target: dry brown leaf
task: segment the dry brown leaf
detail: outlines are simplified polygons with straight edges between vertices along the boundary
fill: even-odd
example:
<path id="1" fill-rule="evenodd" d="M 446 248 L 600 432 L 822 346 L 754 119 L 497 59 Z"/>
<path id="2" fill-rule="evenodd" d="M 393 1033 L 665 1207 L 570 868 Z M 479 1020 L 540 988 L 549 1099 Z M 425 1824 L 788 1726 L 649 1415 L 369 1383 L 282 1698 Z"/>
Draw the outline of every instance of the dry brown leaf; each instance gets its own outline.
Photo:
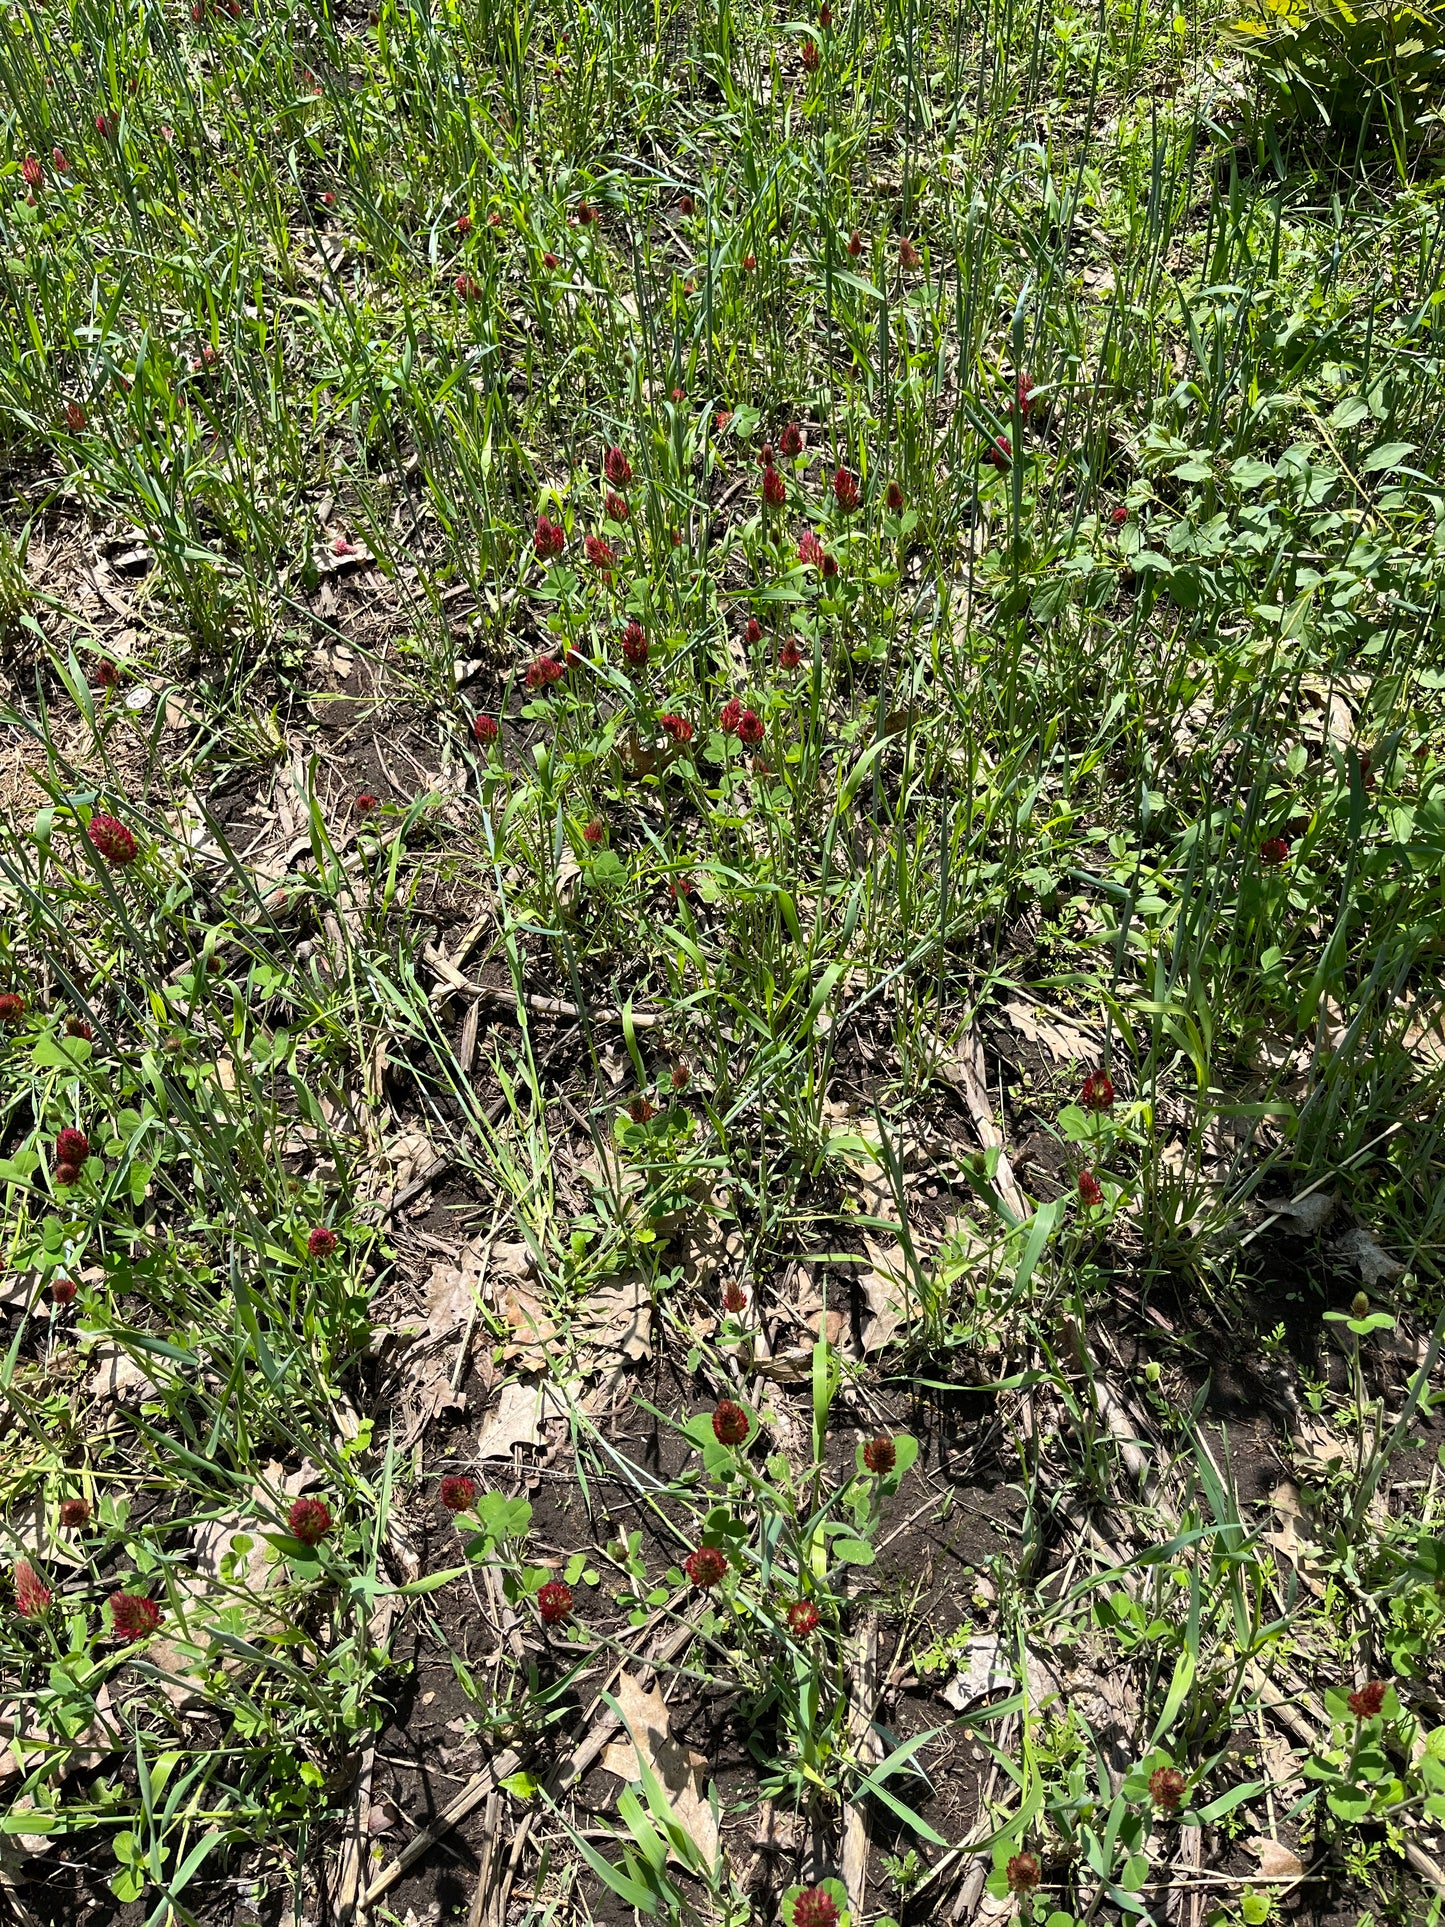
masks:
<path id="1" fill-rule="evenodd" d="M 1091 1036 L 1065 1018 L 1038 1005 L 1015 1000 L 1002 1006 L 1003 1015 L 1022 1036 L 1036 1043 L 1058 1062 L 1065 1063 L 1094 1060 L 1099 1056 L 1100 1044 L 1097 1036 Z"/>
<path id="2" fill-rule="evenodd" d="M 1327 1471 L 1338 1470 L 1348 1459 L 1351 1452 L 1351 1445 L 1322 1420 L 1305 1417 L 1297 1425 L 1294 1443 L 1294 1458 L 1316 1469 Z"/>
<path id="3" fill-rule="evenodd" d="M 635 1362 L 650 1357 L 652 1349 L 651 1335 L 653 1311 L 651 1291 L 647 1279 L 639 1270 L 625 1274 L 612 1284 L 590 1294 L 579 1309 L 575 1327 L 580 1343 L 604 1357 L 589 1362 L 593 1370 L 620 1357 Z"/>
<path id="4" fill-rule="evenodd" d="M 157 1385 L 124 1348 L 114 1343 L 102 1343 L 93 1353 L 94 1369 L 87 1385 L 89 1396 L 127 1405 L 136 1405 L 156 1393 Z"/>
<path id="5" fill-rule="evenodd" d="M 1259 1876 L 1269 1879 L 1297 1879 L 1305 1873 L 1304 1865 L 1296 1854 L 1277 1840 L 1264 1836 L 1255 1836 L 1245 1842 L 1246 1849 L 1259 1857 Z"/>
<path id="6" fill-rule="evenodd" d="M 1265 1209 L 1277 1217 L 1285 1229 L 1295 1235 L 1308 1236 L 1317 1234 L 1332 1216 L 1338 1203 L 1338 1195 L 1334 1193 L 1313 1192 L 1297 1200 L 1282 1199 L 1266 1199 L 1261 1201 Z"/>
<path id="7" fill-rule="evenodd" d="M 620 1675 L 613 1693 L 633 1741 L 614 1741 L 605 1750 L 601 1764 L 628 1786 L 635 1787 L 639 1777 L 639 1750 L 661 1784 L 674 1817 L 710 1864 L 716 1861 L 719 1843 L 717 1827 L 704 1789 L 708 1757 L 673 1741 L 668 1732 L 668 1710 L 659 1689 L 645 1690 L 634 1676 L 625 1672 Z"/>
<path id="8" fill-rule="evenodd" d="M 510 1457 L 514 1446 L 539 1443 L 541 1424 L 550 1419 L 566 1419 L 580 1392 L 580 1381 L 574 1380 L 560 1387 L 545 1378 L 533 1381 L 513 1380 L 503 1387 L 497 1406 L 484 1425 L 476 1447 L 478 1458 Z"/>
<path id="9" fill-rule="evenodd" d="M 1353 1227 L 1329 1246 L 1332 1257 L 1357 1265 L 1364 1283 L 1371 1286 L 1393 1281 L 1401 1276 L 1405 1269 L 1404 1263 L 1389 1256 L 1363 1227 Z"/>

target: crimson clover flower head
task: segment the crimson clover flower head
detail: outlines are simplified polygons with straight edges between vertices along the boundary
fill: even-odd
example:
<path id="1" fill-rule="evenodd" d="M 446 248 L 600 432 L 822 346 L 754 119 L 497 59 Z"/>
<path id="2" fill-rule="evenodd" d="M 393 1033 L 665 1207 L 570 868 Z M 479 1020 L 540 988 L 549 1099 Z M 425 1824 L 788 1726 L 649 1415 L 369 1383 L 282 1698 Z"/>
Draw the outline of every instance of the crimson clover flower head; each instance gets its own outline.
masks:
<path id="1" fill-rule="evenodd" d="M 464 212 L 458 219 L 456 224 L 457 232 L 464 236 L 472 231 L 473 223 L 471 217 Z"/>
<path id="2" fill-rule="evenodd" d="M 1108 1072 L 1102 1068 L 1088 1074 L 1081 1089 L 1079 1102 L 1084 1109 L 1099 1114 L 1112 1109 L 1115 1101 L 1115 1090 Z"/>
<path id="3" fill-rule="evenodd" d="M 87 1135 L 76 1127 L 64 1127 L 58 1132 L 55 1142 L 55 1155 L 58 1162 L 74 1166 L 82 1165 L 90 1155 L 90 1145 Z"/>
<path id="4" fill-rule="evenodd" d="M 1042 1870 L 1039 1860 L 1034 1854 L 1025 1852 L 1014 1855 L 1008 1860 L 1005 1875 L 1009 1891 L 1018 1894 L 1028 1893 L 1038 1886 Z"/>
<path id="5" fill-rule="evenodd" d="M 803 651 L 796 637 L 789 637 L 780 648 L 778 660 L 781 668 L 790 673 L 795 672 L 803 660 Z"/>
<path id="6" fill-rule="evenodd" d="M 750 617 L 747 622 L 745 630 L 745 640 L 751 647 L 762 641 L 763 633 L 762 625 L 756 618 Z"/>
<path id="7" fill-rule="evenodd" d="M 684 1562 L 684 1569 L 691 1584 L 698 1590 L 709 1590 L 721 1583 L 727 1573 L 728 1563 L 725 1555 L 718 1547 L 702 1546 L 690 1553 Z"/>
<path id="8" fill-rule="evenodd" d="M 685 193 L 680 197 L 678 205 L 679 211 L 685 217 L 693 215 L 695 211 L 695 201 L 692 195 Z"/>
<path id="9" fill-rule="evenodd" d="M 467 1510 L 475 1503 L 477 1492 L 475 1482 L 466 1475 L 457 1474 L 444 1476 L 438 1483 L 438 1496 L 441 1504 L 449 1511 L 457 1513 Z"/>
<path id="10" fill-rule="evenodd" d="M 745 1290 L 737 1282 L 730 1282 L 724 1289 L 722 1296 L 723 1311 L 736 1316 L 745 1309 L 747 1300 Z"/>
<path id="11" fill-rule="evenodd" d="M 749 748 L 755 748 L 761 743 L 764 733 L 764 726 L 756 711 L 749 708 L 743 710 L 738 720 L 737 731 L 740 742 Z"/>
<path id="12" fill-rule="evenodd" d="M 39 187 L 43 180 L 43 167 L 34 155 L 27 155 L 22 163 L 22 176 L 27 186 L 33 190 Z"/>
<path id="13" fill-rule="evenodd" d="M 723 705 L 719 714 L 719 726 L 724 735 L 733 735 L 737 734 L 742 711 L 742 704 L 738 698 L 732 697 Z"/>
<path id="14" fill-rule="evenodd" d="M 474 718 L 471 726 L 474 738 L 481 744 L 488 747 L 496 742 L 499 735 L 499 723 L 488 714 L 479 714 Z"/>
<path id="15" fill-rule="evenodd" d="M 1177 1766 L 1161 1766 L 1152 1772 L 1149 1781 L 1149 1792 L 1152 1804 L 1166 1811 L 1173 1811 L 1178 1808 L 1184 1796 L 1187 1784 L 1184 1773 Z"/>
<path id="16" fill-rule="evenodd" d="M 549 250 L 544 252 L 543 259 L 544 267 L 549 270 L 555 270 L 560 264 L 558 256 Z"/>
<path id="17" fill-rule="evenodd" d="M 758 465 L 765 470 L 774 466 L 774 450 L 771 442 L 765 440 L 761 445 L 758 458 Z"/>
<path id="18" fill-rule="evenodd" d="M 87 426 L 87 414 L 82 404 L 73 399 L 67 402 L 65 412 L 67 428 L 72 435 L 79 435 Z"/>
<path id="19" fill-rule="evenodd" d="M 97 686 L 106 689 L 113 689 L 119 685 L 120 675 L 116 664 L 108 658 L 103 658 L 96 666 L 94 679 Z"/>
<path id="20" fill-rule="evenodd" d="M 363 791 L 357 795 L 353 806 L 356 813 L 363 816 L 370 814 L 379 806 L 379 799 L 372 793 Z"/>
<path id="21" fill-rule="evenodd" d="M 99 855 L 114 867 L 125 867 L 134 861 L 138 854 L 138 847 L 133 833 L 114 816 L 104 812 L 94 812 L 87 827 L 88 838 Z"/>
<path id="22" fill-rule="evenodd" d="M 786 1621 L 790 1633 L 796 1638 L 805 1638 L 815 1631 L 820 1622 L 820 1614 L 815 1604 L 809 1600 L 797 1600 L 787 1608 Z"/>
<path id="23" fill-rule="evenodd" d="M 586 199 L 579 202 L 576 212 L 576 218 L 579 224 L 585 227 L 593 224 L 597 218 L 596 211 Z"/>
<path id="24" fill-rule="evenodd" d="M 590 533 L 585 539 L 585 551 L 588 562 L 598 569 L 606 569 L 612 567 L 615 561 L 614 553 L 609 544 L 603 537 Z"/>
<path id="25" fill-rule="evenodd" d="M 909 238 L 905 237 L 899 243 L 899 258 L 901 267 L 907 270 L 915 269 L 919 266 L 921 257 L 917 248 Z"/>
<path id="26" fill-rule="evenodd" d="M 632 619 L 627 624 L 623 633 L 622 648 L 624 659 L 633 667 L 641 667 L 647 663 L 649 655 L 649 643 L 644 629 L 639 621 Z"/>
<path id="27" fill-rule="evenodd" d="M 616 522 L 626 522 L 630 516 L 629 505 L 623 497 L 610 490 L 605 497 L 604 507 L 606 516 Z"/>
<path id="28" fill-rule="evenodd" d="M 805 531 L 800 538 L 797 547 L 798 559 L 806 566 L 820 567 L 824 559 L 823 544 L 815 531 Z"/>
<path id="29" fill-rule="evenodd" d="M 860 231 L 855 229 L 851 233 L 846 245 L 848 254 L 855 259 L 862 255 L 864 246 Z"/>
<path id="30" fill-rule="evenodd" d="M 12 1570 L 12 1577 L 16 1607 L 21 1616 L 30 1619 L 39 1619 L 44 1617 L 51 1603 L 52 1594 L 30 1562 L 24 1558 L 17 1560 Z"/>
<path id="31" fill-rule="evenodd" d="M 605 835 L 605 828 L 600 819 L 594 818 L 587 823 L 582 832 L 584 839 L 589 845 L 596 846 L 603 842 Z"/>
<path id="32" fill-rule="evenodd" d="M 530 664 L 526 673 L 525 684 L 529 690 L 547 689 L 560 680 L 564 673 L 564 663 L 551 656 L 542 653 Z"/>
<path id="33" fill-rule="evenodd" d="M 53 164 L 58 172 L 67 172 L 69 168 L 69 163 L 63 151 L 58 146 L 53 148 L 52 155 Z"/>
<path id="34" fill-rule="evenodd" d="M 723 434 L 729 426 L 733 418 L 733 411 L 729 408 L 723 408 L 715 412 L 714 419 L 714 431 L 719 435 Z"/>
<path id="35" fill-rule="evenodd" d="M 1033 402 L 1033 386 L 1027 374 L 1020 373 L 1017 379 L 1016 390 L 1020 416 L 1027 419 Z"/>
<path id="36" fill-rule="evenodd" d="M 658 721 L 659 727 L 672 738 L 674 743 L 681 745 L 691 741 L 694 733 L 692 724 L 685 718 L 675 713 L 666 713 L 659 716 Z"/>
<path id="37" fill-rule="evenodd" d="M 795 458 L 801 454 L 804 444 L 804 440 L 801 428 L 796 422 L 790 422 L 783 430 L 779 439 L 779 447 L 785 458 Z"/>
<path id="38" fill-rule="evenodd" d="M 680 1092 L 687 1089 L 691 1080 L 691 1072 L 689 1067 L 684 1061 L 678 1061 L 673 1065 L 670 1080 L 673 1089 Z"/>
<path id="39" fill-rule="evenodd" d="M 1279 868 L 1288 860 L 1290 849 L 1288 841 L 1283 836 L 1274 836 L 1261 841 L 1259 853 L 1261 861 L 1271 867 Z"/>
<path id="40" fill-rule="evenodd" d="M 59 1308 L 64 1308 L 74 1301 L 78 1293 L 78 1287 L 75 1279 L 64 1273 L 56 1273 L 51 1282 L 50 1289 L 52 1301 Z M 60 1167 L 56 1174 L 58 1181 L 65 1183 L 73 1183 L 77 1174 L 73 1167 Z M 67 1177 L 61 1177 L 62 1170 L 71 1174 Z"/>
<path id="41" fill-rule="evenodd" d="M 1111 525 L 1117 528 L 1121 526 L 1127 521 L 1128 511 L 1126 505 L 1120 504 L 1115 507 L 1110 517 Z"/>
<path id="42" fill-rule="evenodd" d="M 818 71 L 821 59 L 820 51 L 815 41 L 809 39 L 803 42 L 801 53 L 801 59 L 805 72 L 814 73 Z"/>
<path id="43" fill-rule="evenodd" d="M 313 1228 L 308 1236 L 307 1247 L 310 1257 L 323 1262 L 333 1256 L 337 1249 L 338 1241 L 335 1231 L 323 1224 Z"/>
<path id="44" fill-rule="evenodd" d="M 550 1580 L 542 1586 L 537 1595 L 538 1612 L 543 1624 L 550 1626 L 562 1623 L 570 1616 L 573 1606 L 573 1593 L 571 1587 L 561 1580 Z"/>
<path id="45" fill-rule="evenodd" d="M 821 571 L 824 578 L 829 579 L 836 577 L 838 573 L 838 563 L 836 557 L 830 553 L 825 553 L 822 559 Z"/>
<path id="46" fill-rule="evenodd" d="M 838 1927 L 839 1911 L 836 1901 L 821 1887 L 806 1888 L 796 1896 L 793 1909 L 794 1927 Z"/>
<path id="47" fill-rule="evenodd" d="M 769 507 L 780 508 L 786 504 L 786 484 L 782 473 L 774 467 L 768 465 L 763 472 L 762 493 L 764 501 Z"/>
<path id="48" fill-rule="evenodd" d="M 544 561 L 554 559 L 562 554 L 565 547 L 565 532 L 560 524 L 553 523 L 544 512 L 537 516 L 533 540 L 534 553 Z"/>
<path id="49" fill-rule="evenodd" d="M 302 1496 L 293 1501 L 287 1516 L 287 1523 L 292 1536 L 306 1546 L 314 1547 L 330 1532 L 332 1521 L 329 1509 L 323 1500 Z"/>
<path id="50" fill-rule="evenodd" d="M 478 300 L 484 292 L 480 283 L 473 275 L 464 272 L 457 275 L 454 282 L 454 289 L 460 299 L 470 302 Z"/>
<path id="51" fill-rule="evenodd" d="M 891 513 L 897 514 L 901 512 L 905 505 L 904 493 L 901 486 L 895 479 L 888 483 L 885 494 L 886 506 Z"/>
<path id="52" fill-rule="evenodd" d="M 1077 1184 L 1077 1190 L 1080 1203 L 1088 1209 L 1103 1203 L 1103 1191 L 1093 1173 L 1085 1169 L 1080 1171 Z"/>
<path id="53" fill-rule="evenodd" d="M 12 1026 L 20 1022 L 24 1015 L 26 1007 L 25 999 L 21 994 L 14 992 L 0 993 L 0 1024 Z"/>
<path id="54" fill-rule="evenodd" d="M 71 1497 L 62 1501 L 59 1507 L 59 1521 L 62 1527 L 68 1530 L 76 1530 L 86 1525 L 91 1517 L 91 1508 L 89 1503 L 84 1497 Z"/>
<path id="55" fill-rule="evenodd" d="M 1372 1681 L 1347 1696 L 1347 1708 L 1357 1719 L 1366 1720 L 1376 1718 L 1381 1712 L 1388 1689 L 1384 1682 Z"/>
<path id="56" fill-rule="evenodd" d="M 72 1013 L 65 1018 L 65 1033 L 68 1037 L 88 1042 L 93 1040 L 93 1029 L 87 1021 Z"/>
<path id="57" fill-rule="evenodd" d="M 743 258 L 743 267 L 745 271 L 750 272 L 754 271 L 756 267 L 756 256 L 750 252 Z"/>
<path id="58" fill-rule="evenodd" d="M 715 1436 L 720 1443 L 729 1446 L 738 1445 L 746 1439 L 750 1423 L 746 1412 L 742 1406 L 731 1400 L 725 1399 L 720 1401 L 712 1417 L 712 1428 Z"/>
<path id="59" fill-rule="evenodd" d="M 996 437 L 994 445 L 986 452 L 986 459 L 997 470 L 1001 472 L 1010 466 L 1012 455 L 1011 438 L 1003 433 Z"/>
<path id="60" fill-rule="evenodd" d="M 633 472 L 629 462 L 620 446 L 615 444 L 608 447 L 604 460 L 604 472 L 607 482 L 616 488 L 623 488 L 631 481 Z"/>
<path id="61" fill-rule="evenodd" d="M 162 1617 L 161 1606 L 146 1596 L 116 1591 L 109 1599 L 113 1627 L 116 1637 L 128 1641 L 136 1641 L 146 1638 L 159 1627 Z"/>
<path id="62" fill-rule="evenodd" d="M 894 1470 L 897 1455 L 895 1442 L 891 1436 L 879 1435 L 867 1442 L 863 1450 L 864 1464 L 869 1471 L 879 1476 L 885 1476 Z"/>
<path id="63" fill-rule="evenodd" d="M 842 465 L 835 469 L 832 479 L 832 485 L 834 496 L 840 510 L 845 513 L 851 513 L 859 506 L 859 491 L 856 478 Z"/>

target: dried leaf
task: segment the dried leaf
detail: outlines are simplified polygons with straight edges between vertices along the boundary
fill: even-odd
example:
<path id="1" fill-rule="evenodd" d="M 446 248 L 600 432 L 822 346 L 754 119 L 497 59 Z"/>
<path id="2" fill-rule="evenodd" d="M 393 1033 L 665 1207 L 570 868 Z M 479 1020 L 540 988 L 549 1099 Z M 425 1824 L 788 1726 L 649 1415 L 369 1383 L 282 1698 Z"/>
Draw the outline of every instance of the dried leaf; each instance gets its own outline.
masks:
<path id="1" fill-rule="evenodd" d="M 605 1355 L 601 1360 L 592 1361 L 592 1370 L 619 1357 L 636 1362 L 650 1357 L 652 1349 L 651 1334 L 653 1311 L 651 1291 L 647 1280 L 640 1270 L 624 1275 L 613 1284 L 593 1292 L 583 1303 L 575 1326 L 580 1341 L 591 1350 Z"/>
<path id="2" fill-rule="evenodd" d="M 1354 1227 L 1332 1243 L 1330 1250 L 1332 1256 L 1357 1265 L 1364 1282 L 1372 1286 L 1398 1279 L 1406 1269 L 1404 1263 L 1389 1256 L 1363 1227 Z"/>
<path id="3" fill-rule="evenodd" d="M 90 1396 L 128 1405 L 137 1405 L 157 1392 L 156 1384 L 124 1348 L 117 1344 L 105 1343 L 97 1347 L 94 1355 L 94 1369 L 86 1387 Z"/>
<path id="4" fill-rule="evenodd" d="M 1002 1006 L 1003 1014 L 1017 1031 L 1028 1040 L 1037 1044 L 1059 1063 L 1092 1061 L 1099 1056 L 1100 1045 L 1096 1036 L 1090 1036 L 1063 1017 L 1041 1006 L 1016 1000 Z"/>
<path id="5" fill-rule="evenodd" d="M 533 1381 L 513 1380 L 503 1387 L 496 1409 L 488 1418 L 477 1443 L 478 1458 L 509 1457 L 515 1445 L 538 1444 L 542 1422 L 556 1418 L 567 1419 L 580 1391 L 580 1381 L 574 1380 L 561 1387 L 544 1378 Z"/>
<path id="6" fill-rule="evenodd" d="M 1295 1235 L 1308 1236 L 1317 1234 L 1333 1215 L 1338 1203 L 1338 1194 L 1316 1191 L 1298 1200 L 1278 1199 L 1262 1200 L 1264 1208 L 1279 1218 L 1284 1228 Z"/>
<path id="7" fill-rule="evenodd" d="M 1277 1840 L 1264 1836 L 1255 1836 L 1245 1842 L 1247 1850 L 1257 1855 L 1259 1862 L 1259 1875 L 1269 1879 L 1297 1879 L 1305 1873 L 1304 1865 L 1296 1854 Z"/>
<path id="8" fill-rule="evenodd" d="M 620 1675 L 613 1693 L 633 1742 L 614 1741 L 605 1750 L 601 1764 L 628 1786 L 636 1787 L 639 1777 L 639 1749 L 661 1784 L 675 1820 L 686 1831 L 709 1864 L 716 1860 L 719 1844 L 717 1826 L 704 1790 L 708 1757 L 674 1741 L 668 1733 L 668 1710 L 659 1689 L 645 1690 L 635 1677 L 625 1672 Z"/>

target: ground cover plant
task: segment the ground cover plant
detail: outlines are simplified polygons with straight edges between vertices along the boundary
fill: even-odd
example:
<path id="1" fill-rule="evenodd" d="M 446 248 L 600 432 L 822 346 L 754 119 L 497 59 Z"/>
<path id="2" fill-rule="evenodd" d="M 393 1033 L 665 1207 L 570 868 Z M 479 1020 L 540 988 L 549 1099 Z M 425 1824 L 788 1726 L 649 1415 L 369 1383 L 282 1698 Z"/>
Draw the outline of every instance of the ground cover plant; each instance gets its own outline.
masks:
<path id="1" fill-rule="evenodd" d="M 1438 23 L 1430 9 L 1178 11 L 1134 2 L 669 6 L 19 0 L 0 18 L 0 620 L 0 1375 L 0 1900 L 21 1922 L 661 1922 L 1422 1923 L 1445 1907 L 1441 1284 L 1445 776 Z"/>

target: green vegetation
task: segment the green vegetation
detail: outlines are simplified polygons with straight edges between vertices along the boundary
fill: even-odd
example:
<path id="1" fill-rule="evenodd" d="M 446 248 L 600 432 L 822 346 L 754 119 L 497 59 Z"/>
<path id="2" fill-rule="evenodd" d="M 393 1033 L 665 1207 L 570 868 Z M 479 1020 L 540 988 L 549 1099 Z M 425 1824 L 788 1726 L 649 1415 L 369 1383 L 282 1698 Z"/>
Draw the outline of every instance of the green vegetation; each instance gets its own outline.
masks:
<path id="1" fill-rule="evenodd" d="M 0 14 L 0 436 L 0 1187 L 0 1799 L 5 1893 L 47 1921 L 113 1903 L 144 1923 L 394 1918 L 470 1905 L 472 1927 L 617 1916 L 834 1927 L 1000 1913 L 1040 1922 L 1438 1921 L 1445 1892 L 1440 1418 L 1445 797 L 1440 23 L 1432 7 L 1249 15 L 858 0 L 790 21 L 763 8 L 233 0 L 20 0 Z M 470 1804 L 385 1872 L 455 1793 L 425 1722 L 437 1678 L 456 1693 Z"/>

